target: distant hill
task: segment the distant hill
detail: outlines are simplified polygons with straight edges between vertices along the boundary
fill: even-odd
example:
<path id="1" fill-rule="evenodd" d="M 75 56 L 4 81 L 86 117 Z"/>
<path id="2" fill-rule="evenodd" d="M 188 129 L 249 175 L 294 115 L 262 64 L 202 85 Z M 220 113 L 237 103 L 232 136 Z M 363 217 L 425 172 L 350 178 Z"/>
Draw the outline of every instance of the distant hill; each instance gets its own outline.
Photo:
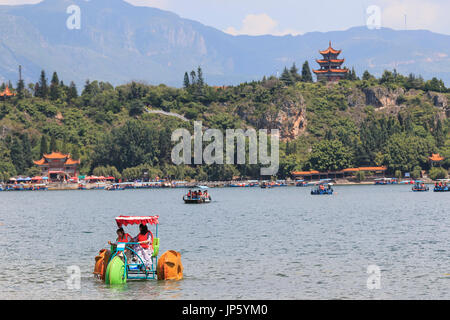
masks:
<path id="1" fill-rule="evenodd" d="M 307 59 L 312 68 L 316 68 L 315 59 L 320 57 L 318 51 L 327 47 L 330 40 L 335 48 L 343 50 L 346 67 L 354 67 L 359 77 L 365 69 L 378 76 L 386 69 L 394 69 L 403 74 L 421 74 L 426 80 L 435 77 L 443 79 L 448 87 L 450 83 L 450 36 L 424 31 L 395 31 L 390 29 L 370 30 L 364 27 L 356 27 L 345 31 L 325 32 L 314 32 L 298 36 L 233 36 L 191 20 L 184 19 L 173 13 L 154 8 L 137 7 L 120 0 L 46 0 L 36 5 L 0 6 L 0 81 L 17 81 L 19 63 L 23 66 L 24 77 L 27 82 L 37 81 L 41 69 L 45 69 L 49 75 L 56 70 L 63 81 L 75 80 L 79 86 L 87 79 L 108 81 L 115 85 L 134 80 L 140 80 L 153 84 L 164 83 L 175 86 L 181 86 L 184 72 L 202 66 L 207 82 L 212 85 L 233 84 L 260 78 L 265 75 L 276 74 L 294 62 L 299 66 Z M 69 30 L 65 24 L 70 14 L 65 12 L 72 3 L 81 7 L 81 29 Z"/>

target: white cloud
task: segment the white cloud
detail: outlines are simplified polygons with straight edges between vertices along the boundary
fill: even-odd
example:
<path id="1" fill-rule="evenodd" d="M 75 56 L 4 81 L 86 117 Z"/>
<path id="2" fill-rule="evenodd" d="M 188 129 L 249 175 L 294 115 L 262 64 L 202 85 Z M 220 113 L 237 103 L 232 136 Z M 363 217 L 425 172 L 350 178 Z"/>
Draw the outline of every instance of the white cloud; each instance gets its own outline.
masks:
<path id="1" fill-rule="evenodd" d="M 450 2 L 444 1 L 402 0 L 382 0 L 381 4 L 382 26 L 397 29 L 405 29 L 405 14 L 406 16 L 406 29 L 425 29 L 448 34 L 449 23 L 448 14 L 450 11 Z"/>
<path id="2" fill-rule="evenodd" d="M 40 2 L 44 0 L 0 0 L 0 5 L 14 5 L 31 4 L 35 4 Z"/>
<path id="3" fill-rule="evenodd" d="M 155 7 L 161 9 L 167 10 L 170 9 L 170 0 L 124 0 L 127 2 L 134 5 L 140 6 L 144 6 Z"/>
<path id="4" fill-rule="evenodd" d="M 242 23 L 242 27 L 238 30 L 233 27 L 228 27 L 224 32 L 234 35 L 242 35 L 242 34 L 255 36 L 268 34 L 273 35 L 284 35 L 289 34 L 296 35 L 301 34 L 297 31 L 288 29 L 284 30 L 279 30 L 278 23 L 277 21 L 273 19 L 267 14 L 263 13 L 264 14 L 249 14 L 243 19 Z"/>

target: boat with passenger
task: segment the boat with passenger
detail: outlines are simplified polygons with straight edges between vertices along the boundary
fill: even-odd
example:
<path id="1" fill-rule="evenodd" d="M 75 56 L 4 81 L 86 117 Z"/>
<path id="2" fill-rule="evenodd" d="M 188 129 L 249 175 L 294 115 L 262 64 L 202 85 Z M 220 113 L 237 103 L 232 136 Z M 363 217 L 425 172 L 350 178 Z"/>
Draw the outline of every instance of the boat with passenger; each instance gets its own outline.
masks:
<path id="1" fill-rule="evenodd" d="M 437 179 L 434 188 L 433 192 L 448 192 L 450 191 L 450 187 L 449 182 L 450 184 L 450 179 Z"/>
<path id="2" fill-rule="evenodd" d="M 199 190 L 194 190 L 196 191 L 189 190 L 187 194 L 183 196 L 183 201 L 187 204 L 197 204 L 210 203 L 211 201 L 211 197 L 207 191 L 208 190 L 203 191 Z M 202 187 L 204 188 L 202 189 L 206 188 L 208 187 Z"/>
<path id="3" fill-rule="evenodd" d="M 306 187 L 311 185 L 312 184 L 304 180 L 296 180 L 296 187 Z"/>
<path id="4" fill-rule="evenodd" d="M 416 180 L 413 187 L 412 186 L 412 191 L 415 192 L 427 192 L 429 191 L 429 187 L 425 185 L 424 181 Z"/>
<path id="5" fill-rule="evenodd" d="M 332 195 L 334 191 L 332 187 L 333 185 L 334 184 L 328 181 L 331 179 L 325 179 L 321 181 L 319 181 L 316 185 L 316 187 L 311 190 L 311 195 Z"/>
<path id="6" fill-rule="evenodd" d="M 387 185 L 398 184 L 398 179 L 396 178 L 378 178 L 374 180 L 375 185 Z"/>

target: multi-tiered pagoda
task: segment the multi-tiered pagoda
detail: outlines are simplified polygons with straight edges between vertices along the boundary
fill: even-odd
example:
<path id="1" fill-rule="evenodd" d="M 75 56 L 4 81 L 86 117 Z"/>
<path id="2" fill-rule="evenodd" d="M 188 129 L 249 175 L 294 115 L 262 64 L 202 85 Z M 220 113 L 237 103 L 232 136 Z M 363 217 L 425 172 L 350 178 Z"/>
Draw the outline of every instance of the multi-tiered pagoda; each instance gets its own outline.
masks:
<path id="1" fill-rule="evenodd" d="M 319 51 L 323 58 L 324 59 L 316 59 L 317 63 L 321 66 L 319 70 L 312 70 L 317 76 L 317 81 L 337 81 L 345 77 L 349 71 L 347 68 L 341 68 L 341 65 L 344 63 L 345 59 L 337 59 L 342 50 L 337 50 L 333 49 L 331 45 L 331 40 L 328 49 L 323 51 Z"/>

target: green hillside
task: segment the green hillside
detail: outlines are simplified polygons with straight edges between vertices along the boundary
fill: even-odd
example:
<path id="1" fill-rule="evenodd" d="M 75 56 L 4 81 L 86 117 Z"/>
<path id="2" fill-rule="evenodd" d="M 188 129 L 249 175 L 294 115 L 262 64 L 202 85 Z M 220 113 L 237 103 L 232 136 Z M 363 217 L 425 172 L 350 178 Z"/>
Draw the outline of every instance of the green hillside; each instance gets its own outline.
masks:
<path id="1" fill-rule="evenodd" d="M 139 178 L 144 168 L 148 168 L 150 175 L 176 179 L 229 180 L 236 176 L 259 179 L 259 165 L 174 166 L 171 162 L 171 134 L 174 129 L 183 127 L 193 131 L 193 120 L 202 121 L 204 127 L 221 129 L 234 128 L 279 129 L 281 133 L 279 178 L 288 178 L 293 170 L 336 170 L 350 167 L 374 165 L 386 165 L 390 173 L 411 172 L 416 175 L 422 170 L 429 170 L 428 157 L 433 153 L 439 153 L 446 158 L 442 166 L 449 169 L 450 151 L 449 91 L 437 78 L 426 82 L 420 77 L 402 75 L 386 71 L 379 80 L 367 73 L 360 79 L 353 73 L 345 80 L 335 83 L 311 82 L 307 74 L 299 75 L 295 67 L 286 71 L 279 78 L 273 77 L 229 87 L 213 87 L 205 84 L 200 70 L 186 74 L 183 88 L 175 88 L 164 85 L 155 86 L 134 82 L 114 87 L 109 83 L 93 81 L 86 83 L 79 93 L 73 83 L 68 86 L 60 81 L 55 72 L 49 81 L 44 72 L 35 84 L 8 85 L 18 95 L 0 100 L 0 181 L 19 174 L 29 176 L 40 173 L 32 162 L 51 150 L 71 153 L 73 158 L 81 160 L 83 174 L 113 175 L 127 179 Z M 158 111 L 175 113 L 183 117 L 172 116 Z M 6 87 L 4 83 L 0 88 L 0 93 Z"/>

